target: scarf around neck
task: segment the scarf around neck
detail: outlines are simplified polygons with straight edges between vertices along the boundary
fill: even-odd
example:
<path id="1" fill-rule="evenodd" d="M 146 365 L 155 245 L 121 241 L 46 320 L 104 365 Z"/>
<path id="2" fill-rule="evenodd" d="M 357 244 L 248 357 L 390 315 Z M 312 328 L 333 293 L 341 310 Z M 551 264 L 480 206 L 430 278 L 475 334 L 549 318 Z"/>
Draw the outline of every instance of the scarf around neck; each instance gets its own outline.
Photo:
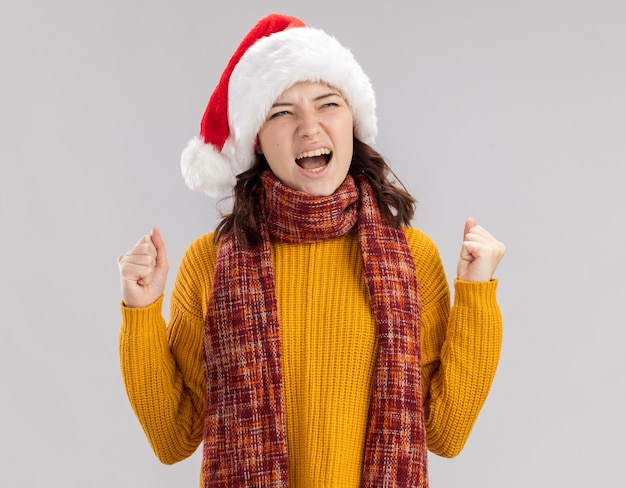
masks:
<path id="1" fill-rule="evenodd" d="M 261 210 L 259 218 L 262 246 L 252 249 L 242 246 L 231 231 L 220 240 L 205 326 L 204 355 L 207 389 L 202 472 L 205 487 L 288 487 L 287 437 L 282 388 L 280 329 L 270 242 L 307 243 L 343 236 L 356 226 L 366 283 L 378 330 L 378 354 L 370 402 L 361 487 L 428 487 L 426 439 L 422 403 L 420 367 L 420 314 L 419 291 L 414 262 L 403 231 L 387 224 L 381 217 L 372 188 L 363 176 L 348 176 L 332 196 L 316 197 L 288 188 L 270 170 L 261 175 L 262 184 L 257 187 Z"/>

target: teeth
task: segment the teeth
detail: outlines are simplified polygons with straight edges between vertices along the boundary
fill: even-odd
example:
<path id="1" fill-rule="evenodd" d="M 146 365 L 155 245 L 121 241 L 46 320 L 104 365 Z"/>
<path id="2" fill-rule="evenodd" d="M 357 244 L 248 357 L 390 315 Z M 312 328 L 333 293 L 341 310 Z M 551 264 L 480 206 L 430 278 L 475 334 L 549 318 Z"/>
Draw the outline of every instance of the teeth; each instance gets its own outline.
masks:
<path id="1" fill-rule="evenodd" d="M 331 153 L 330 149 L 326 148 L 320 148 L 309 151 L 307 151 L 298 155 L 296 159 L 300 159 L 308 157 L 312 157 L 324 155 L 327 155 Z"/>

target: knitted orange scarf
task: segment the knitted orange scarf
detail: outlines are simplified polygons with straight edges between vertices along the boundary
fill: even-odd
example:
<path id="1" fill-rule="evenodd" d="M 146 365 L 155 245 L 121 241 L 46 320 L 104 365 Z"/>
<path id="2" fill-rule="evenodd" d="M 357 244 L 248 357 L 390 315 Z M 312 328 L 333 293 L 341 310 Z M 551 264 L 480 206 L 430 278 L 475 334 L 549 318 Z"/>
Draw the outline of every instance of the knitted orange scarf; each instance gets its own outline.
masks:
<path id="1" fill-rule="evenodd" d="M 427 487 L 427 456 L 420 381 L 420 317 L 419 292 L 414 262 L 403 231 L 390 226 L 382 219 L 371 188 L 364 176 L 348 177 L 331 197 L 314 197 L 288 188 L 269 171 L 262 175 L 259 196 L 261 205 L 260 226 L 264 244 L 256 249 L 247 249 L 239 244 L 231 232 L 220 243 L 206 321 L 204 348 L 207 396 L 204 438 L 203 473 L 204 487 L 288 487 L 287 442 L 283 404 L 280 332 L 271 255 L 270 240 L 292 243 L 312 242 L 343 236 L 356 225 L 367 287 L 378 330 L 378 356 L 371 398 L 361 487 Z"/>

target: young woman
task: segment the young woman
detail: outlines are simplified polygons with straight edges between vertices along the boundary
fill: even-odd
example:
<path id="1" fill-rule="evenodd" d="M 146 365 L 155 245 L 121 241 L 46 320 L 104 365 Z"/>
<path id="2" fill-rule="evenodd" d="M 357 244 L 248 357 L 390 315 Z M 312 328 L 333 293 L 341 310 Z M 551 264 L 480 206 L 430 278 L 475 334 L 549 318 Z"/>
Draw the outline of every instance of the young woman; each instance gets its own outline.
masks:
<path id="1" fill-rule="evenodd" d="M 156 228 L 119 259 L 122 290 L 121 366 L 130 402 L 158 458 L 168 464 L 187 458 L 203 442 L 201 486 L 308 487 L 427 487 L 427 449 L 443 456 L 455 456 L 463 447 L 490 388 L 500 354 L 501 322 L 493 276 L 505 247 L 471 219 L 466 221 L 452 308 L 446 278 L 436 246 L 423 232 L 410 228 L 415 200 L 397 183 L 382 157 L 370 146 L 376 134 L 374 94 L 369 81 L 349 51 L 330 36 L 291 17 L 273 14 L 260 20 L 236 50 L 206 108 L 199 137 L 192 140 L 183 153 L 182 166 L 188 185 L 214 195 L 233 187 L 233 208 L 213 233 L 202 236 L 189 246 L 180 266 L 172 295 L 169 325 L 162 318 L 161 305 L 168 267 L 164 241 Z"/>

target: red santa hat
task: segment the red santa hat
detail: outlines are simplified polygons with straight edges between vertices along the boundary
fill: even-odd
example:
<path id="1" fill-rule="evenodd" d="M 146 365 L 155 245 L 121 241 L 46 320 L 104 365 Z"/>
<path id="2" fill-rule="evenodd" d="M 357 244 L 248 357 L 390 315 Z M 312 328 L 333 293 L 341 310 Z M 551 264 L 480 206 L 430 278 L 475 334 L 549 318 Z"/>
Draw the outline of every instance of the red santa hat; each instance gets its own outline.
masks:
<path id="1" fill-rule="evenodd" d="M 373 144 L 377 131 L 374 93 L 370 81 L 350 51 L 331 36 L 321 30 L 308 27 L 298 19 L 284 15 L 272 14 L 261 19 L 244 38 L 231 58 L 208 102 L 200 127 L 200 134 L 189 141 L 181 156 L 181 169 L 186 182 L 191 189 L 203 191 L 211 197 L 227 194 L 235 185 L 236 175 L 250 168 L 255 160 L 255 147 L 257 136 L 273 103 L 287 89 L 296 83 L 304 81 L 322 81 L 340 90 L 352 110 L 356 137 L 365 143 Z"/>

